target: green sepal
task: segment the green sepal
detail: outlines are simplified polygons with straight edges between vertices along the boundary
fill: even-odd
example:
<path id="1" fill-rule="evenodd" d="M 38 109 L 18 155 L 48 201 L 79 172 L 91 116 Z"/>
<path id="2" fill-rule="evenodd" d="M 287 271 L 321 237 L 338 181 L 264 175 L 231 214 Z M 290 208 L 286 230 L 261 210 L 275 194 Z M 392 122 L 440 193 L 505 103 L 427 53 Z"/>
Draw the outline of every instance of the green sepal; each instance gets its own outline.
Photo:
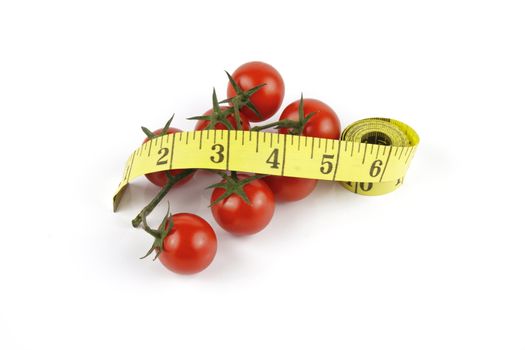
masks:
<path id="1" fill-rule="evenodd" d="M 147 128 L 143 126 L 141 128 L 142 130 L 150 140 L 152 139 L 166 135 L 170 127 L 172 121 L 175 115 L 176 114 L 172 114 L 171 118 L 167 121 L 165 125 L 161 131 L 159 135 L 156 135 Z"/>
<path id="2" fill-rule="evenodd" d="M 221 111 L 220 108 L 219 103 L 217 97 L 215 88 L 213 88 L 212 101 L 212 106 L 213 110 L 215 113 L 219 113 Z"/>
<path id="3" fill-rule="evenodd" d="M 202 115 L 204 116 L 196 116 L 185 118 L 188 120 L 209 120 L 209 117 L 211 116 L 206 116 Z"/>
<path id="4" fill-rule="evenodd" d="M 150 140 L 156 137 L 156 135 L 147 128 L 143 126 L 141 128 L 142 130 Z"/>
<path id="5" fill-rule="evenodd" d="M 243 188 L 244 186 L 252 181 L 259 179 L 267 175 L 260 174 L 254 175 L 241 180 L 237 179 L 236 172 L 231 172 L 231 175 L 229 176 L 223 172 L 219 172 L 219 175 L 224 179 L 221 182 L 208 186 L 207 189 L 214 188 L 222 188 L 226 191 L 208 206 L 211 207 L 233 194 L 238 195 L 243 201 L 249 205 L 252 205 L 246 193 Z"/>
<path id="6" fill-rule="evenodd" d="M 172 121 L 175 115 L 176 114 L 172 114 L 171 118 L 168 120 L 161 132 L 160 136 L 165 135 L 166 135 L 170 127 Z"/>
<path id="7" fill-rule="evenodd" d="M 259 120 L 263 119 L 262 118 L 259 112 L 250 100 L 250 98 L 253 94 L 266 85 L 265 83 L 256 86 L 245 91 L 241 88 L 229 73 L 225 71 L 227 75 L 228 79 L 234 90 L 237 96 L 227 99 L 223 100 L 219 103 L 231 103 L 234 107 L 234 112 L 238 112 L 242 107 L 246 106 L 256 115 Z M 238 123 L 241 121 L 237 119 L 239 116 L 235 114 L 236 119 Z"/>
<path id="8" fill-rule="evenodd" d="M 296 121 L 288 119 L 284 119 L 264 125 L 254 127 L 250 130 L 255 131 L 259 131 L 270 128 L 281 129 L 289 129 L 288 133 L 292 135 L 301 135 L 306 124 L 317 112 L 310 112 L 305 118 L 304 111 L 304 106 L 303 95 L 301 92 L 301 97 L 299 101 L 298 112 L 298 120 Z"/>
<path id="9" fill-rule="evenodd" d="M 242 124 L 240 116 L 240 112 L 237 104 L 234 104 L 233 109 L 234 119 L 235 117 L 237 127 L 236 129 L 242 130 Z"/>
<path id="10" fill-rule="evenodd" d="M 245 90 L 245 94 L 250 96 L 252 95 L 260 89 L 266 85 L 267 85 L 266 83 L 262 83 L 246 91 Z"/>
<path id="11" fill-rule="evenodd" d="M 144 227 L 146 231 L 155 237 L 154 241 L 152 245 L 146 254 L 139 259 L 143 259 L 151 255 L 155 250 L 156 252 L 153 260 L 156 260 L 160 254 L 163 250 L 163 244 L 164 240 L 169 233 L 173 228 L 174 225 L 172 220 L 169 220 L 171 216 L 169 201 L 168 204 L 168 208 L 167 212 L 157 230 L 151 229 L 147 224 L 145 220 L 143 220 Z"/>
<path id="12" fill-rule="evenodd" d="M 263 119 L 259 112 L 256 108 L 251 101 L 247 101 L 249 102 L 246 102 L 245 106 L 249 109 L 256 115 L 257 119 L 261 120 Z"/>
<path id="13" fill-rule="evenodd" d="M 243 94 L 243 91 L 237 83 L 229 73 L 230 72 L 226 71 L 225 72 L 227 75 L 228 79 L 230 83 L 234 89 L 236 93 L 236 95 L 240 95 Z"/>

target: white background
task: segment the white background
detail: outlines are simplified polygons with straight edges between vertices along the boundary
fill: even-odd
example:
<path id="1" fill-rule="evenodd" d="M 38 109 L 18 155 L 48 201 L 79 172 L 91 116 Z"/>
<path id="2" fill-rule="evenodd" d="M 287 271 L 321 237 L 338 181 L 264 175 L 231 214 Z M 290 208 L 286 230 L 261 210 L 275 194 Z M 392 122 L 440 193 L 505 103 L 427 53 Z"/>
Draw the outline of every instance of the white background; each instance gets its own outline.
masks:
<path id="1" fill-rule="evenodd" d="M 523 219 L 523 130 L 525 85 L 524 12 L 519 1 L 372 1 L 344 2 L 222 1 L 213 2 L 3 1 L 0 6 L 0 83 L 2 220 L 0 266 L 0 349 L 146 349 L 151 348 L 208 349 L 525 349 L 525 241 Z M 279 206 L 267 230 L 247 239 L 234 238 L 216 226 L 207 207 L 210 192 L 201 190 L 211 179 L 201 177 L 167 196 L 174 210 L 198 213 L 213 224 L 219 237 L 218 253 L 212 265 L 202 273 L 187 277 L 168 272 L 158 261 L 139 260 L 152 241 L 144 232 L 131 228 L 130 221 L 156 190 L 144 180 L 135 181 L 116 215 L 111 211 L 111 199 L 127 156 L 144 139 L 139 126 L 160 127 L 174 111 L 176 127 L 192 130 L 194 124 L 184 118 L 204 112 L 210 106 L 212 87 L 224 98 L 226 87 L 225 69 L 231 71 L 250 59 L 268 61 L 282 73 L 286 86 L 285 106 L 303 93 L 332 105 L 345 125 L 370 115 L 397 118 L 416 128 L 422 140 L 402 189 L 389 195 L 371 198 L 353 195 L 334 183 L 322 183 L 306 201 Z M 166 200 L 151 219 L 158 220 L 166 207 Z"/>

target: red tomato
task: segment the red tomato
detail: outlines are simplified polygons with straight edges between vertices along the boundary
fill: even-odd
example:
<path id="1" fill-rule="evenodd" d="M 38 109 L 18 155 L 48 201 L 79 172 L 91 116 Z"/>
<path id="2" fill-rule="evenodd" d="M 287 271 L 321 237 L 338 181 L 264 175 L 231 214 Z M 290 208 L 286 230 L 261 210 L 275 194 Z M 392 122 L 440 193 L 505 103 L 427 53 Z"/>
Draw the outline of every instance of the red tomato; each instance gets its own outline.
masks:
<path id="1" fill-rule="evenodd" d="M 240 66 L 232 75 L 233 78 L 242 90 L 246 91 L 258 85 L 265 83 L 265 85 L 251 96 L 250 100 L 260 114 L 261 119 L 252 111 L 245 106 L 240 110 L 253 122 L 262 121 L 268 119 L 278 111 L 283 101 L 285 90 L 283 79 L 277 70 L 270 65 L 263 62 L 249 62 Z M 228 82 L 227 94 L 228 98 L 234 97 L 236 93 L 232 85 Z"/>
<path id="2" fill-rule="evenodd" d="M 244 114 L 240 112 L 239 114 L 241 119 L 242 129 L 246 131 L 250 130 L 250 125 L 249 120 Z M 195 130 L 203 130 L 211 123 L 207 120 L 198 120 L 195 126 Z M 235 129 L 239 129 L 236 122 L 234 114 L 233 113 L 226 117 L 226 118 Z M 213 129 L 220 130 L 227 130 L 227 126 L 221 123 L 217 123 Z M 211 109 L 203 114 L 207 116 L 211 115 L 213 110 Z M 229 108 L 225 106 L 220 106 L 221 110 L 225 110 Z"/>
<path id="3" fill-rule="evenodd" d="M 148 180 L 159 187 L 163 187 L 168 181 L 167 174 L 166 176 L 166 171 L 157 172 L 146 174 L 145 175 Z M 186 183 L 193 177 L 193 173 L 190 174 L 178 182 L 172 187 L 176 188 Z M 181 132 L 181 130 L 174 128 L 169 128 L 166 134 L 171 134 Z M 170 175 L 175 176 L 184 170 L 170 170 Z M 158 129 L 152 133 L 159 136 L 163 129 Z M 150 140 L 146 138 L 143 142 L 144 143 Z"/>
<path id="4" fill-rule="evenodd" d="M 340 121 L 337 115 L 331 107 L 319 100 L 313 99 L 303 99 L 304 116 L 306 117 L 310 112 L 316 112 L 310 120 L 305 125 L 303 129 L 302 135 L 307 136 L 334 139 L 339 139 L 341 131 Z M 287 119 L 298 120 L 299 115 L 298 111 L 299 105 L 299 99 L 286 107 L 280 116 L 280 120 Z M 280 133 L 287 134 L 289 129 L 283 128 L 278 131 Z"/>
<path id="5" fill-rule="evenodd" d="M 217 240 L 215 232 L 208 222 L 196 215 L 188 213 L 180 213 L 171 216 L 169 220 L 173 221 L 173 227 L 163 241 L 163 250 L 160 252 L 159 259 L 164 266 L 175 272 L 183 274 L 191 274 L 199 272 L 203 270 L 211 263 L 215 256 L 217 248 Z"/>
<path id="6" fill-rule="evenodd" d="M 301 200 L 309 195 L 316 188 L 317 180 L 313 179 L 279 176 L 267 176 L 262 179 L 271 189 L 274 194 L 276 201 L 288 202 Z"/>
<path id="7" fill-rule="evenodd" d="M 217 223 L 225 230 L 237 235 L 245 235 L 257 233 L 267 226 L 273 216 L 275 205 L 274 196 L 270 188 L 262 180 L 254 180 L 243 186 L 243 188 L 251 204 L 246 203 L 238 194 L 232 194 L 211 207 L 212 213 Z M 224 193 L 225 189 L 216 187 L 212 193 L 210 203 L 212 203 Z M 239 175 L 239 179 L 245 178 L 245 175 Z"/>

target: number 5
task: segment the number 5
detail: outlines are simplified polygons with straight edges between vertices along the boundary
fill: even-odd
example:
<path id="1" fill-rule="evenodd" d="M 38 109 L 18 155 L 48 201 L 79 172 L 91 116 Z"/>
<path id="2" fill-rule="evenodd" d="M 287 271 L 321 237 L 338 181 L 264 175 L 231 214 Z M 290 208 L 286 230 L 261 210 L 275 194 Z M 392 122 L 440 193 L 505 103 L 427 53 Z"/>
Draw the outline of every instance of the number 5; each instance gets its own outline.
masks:
<path id="1" fill-rule="evenodd" d="M 333 159 L 334 157 L 334 155 L 323 154 L 320 170 L 322 174 L 328 174 L 332 172 L 333 168 L 333 163 L 326 159 Z"/>

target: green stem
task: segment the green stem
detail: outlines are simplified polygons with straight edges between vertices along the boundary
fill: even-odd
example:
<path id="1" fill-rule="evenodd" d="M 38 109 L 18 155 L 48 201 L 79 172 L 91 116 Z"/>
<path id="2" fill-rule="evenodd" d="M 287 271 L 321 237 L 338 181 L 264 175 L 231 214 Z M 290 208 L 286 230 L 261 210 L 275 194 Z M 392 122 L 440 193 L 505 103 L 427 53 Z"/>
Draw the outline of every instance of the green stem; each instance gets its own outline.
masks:
<path id="1" fill-rule="evenodd" d="M 147 206 L 143 208 L 139 214 L 132 220 L 132 224 L 135 228 L 139 226 L 145 217 L 150 214 L 153 210 L 167 194 L 169 191 L 175 184 L 195 171 L 195 169 L 187 169 L 175 176 L 168 176 L 168 181 L 157 194 Z"/>
<path id="2" fill-rule="evenodd" d="M 259 126 L 258 126 L 251 128 L 251 131 L 258 131 L 270 128 L 276 126 L 280 126 L 283 124 L 282 121 L 277 121 L 265 125 Z"/>
<path id="3" fill-rule="evenodd" d="M 241 120 L 239 110 L 240 109 L 238 103 L 235 101 L 233 105 L 234 117 L 236 122 L 236 126 L 235 129 L 242 130 L 243 130 L 243 126 L 241 124 Z"/>
<path id="4" fill-rule="evenodd" d="M 145 231 L 151 235 L 156 239 L 159 239 L 160 237 L 160 236 L 159 232 L 153 229 L 147 224 L 146 217 L 147 214 L 146 214 L 142 212 L 138 215 L 140 215 L 143 225 Z"/>

